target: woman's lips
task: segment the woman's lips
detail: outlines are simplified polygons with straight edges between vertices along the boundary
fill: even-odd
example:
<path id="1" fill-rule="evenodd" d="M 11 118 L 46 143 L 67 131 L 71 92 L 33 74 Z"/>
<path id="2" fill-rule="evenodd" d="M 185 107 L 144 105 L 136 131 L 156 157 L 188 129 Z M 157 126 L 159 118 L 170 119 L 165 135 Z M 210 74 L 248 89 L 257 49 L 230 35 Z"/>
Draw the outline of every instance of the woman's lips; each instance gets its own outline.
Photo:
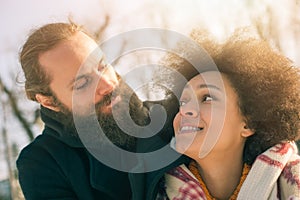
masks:
<path id="1" fill-rule="evenodd" d="M 196 126 L 188 125 L 183 125 L 185 126 L 181 126 L 179 132 L 180 133 L 185 133 L 194 132 L 201 131 L 205 128 Z"/>

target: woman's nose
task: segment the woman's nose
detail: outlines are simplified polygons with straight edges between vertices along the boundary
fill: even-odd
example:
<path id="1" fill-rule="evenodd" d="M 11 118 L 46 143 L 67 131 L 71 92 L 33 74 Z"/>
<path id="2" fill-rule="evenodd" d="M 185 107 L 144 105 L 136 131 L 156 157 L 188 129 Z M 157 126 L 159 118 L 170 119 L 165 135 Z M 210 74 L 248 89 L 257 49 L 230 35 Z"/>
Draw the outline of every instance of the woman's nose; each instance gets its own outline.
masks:
<path id="1" fill-rule="evenodd" d="M 199 112 L 199 109 L 193 108 L 195 107 L 188 106 L 184 106 L 180 108 L 180 113 L 182 116 L 189 117 L 197 117 Z"/>

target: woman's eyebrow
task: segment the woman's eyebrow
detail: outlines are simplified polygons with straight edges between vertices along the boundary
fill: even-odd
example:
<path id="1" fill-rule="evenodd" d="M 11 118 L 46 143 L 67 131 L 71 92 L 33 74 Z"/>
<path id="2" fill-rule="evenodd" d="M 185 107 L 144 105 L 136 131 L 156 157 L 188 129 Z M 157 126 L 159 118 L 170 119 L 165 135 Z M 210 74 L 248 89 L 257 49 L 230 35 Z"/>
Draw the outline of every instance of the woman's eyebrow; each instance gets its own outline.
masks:
<path id="1" fill-rule="evenodd" d="M 207 88 L 211 89 L 215 89 L 219 91 L 220 91 L 222 90 L 218 87 L 214 85 L 210 84 L 201 84 L 197 86 L 198 89 Z M 188 84 L 183 88 L 190 88 L 190 85 Z"/>
<path id="2" fill-rule="evenodd" d="M 201 89 L 202 88 L 206 88 L 215 89 L 220 91 L 222 90 L 218 87 L 214 85 L 210 84 L 200 84 L 197 88 Z"/>

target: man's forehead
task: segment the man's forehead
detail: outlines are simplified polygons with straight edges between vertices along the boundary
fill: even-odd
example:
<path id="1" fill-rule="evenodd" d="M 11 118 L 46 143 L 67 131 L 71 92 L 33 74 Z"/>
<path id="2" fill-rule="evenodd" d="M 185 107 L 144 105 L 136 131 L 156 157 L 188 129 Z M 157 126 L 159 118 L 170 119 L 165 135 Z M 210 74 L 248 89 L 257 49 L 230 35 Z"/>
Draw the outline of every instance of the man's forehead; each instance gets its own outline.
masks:
<path id="1" fill-rule="evenodd" d="M 89 67 L 99 63 L 100 61 L 105 60 L 105 56 L 103 52 L 102 51 L 98 45 L 88 56 L 86 60 L 82 63 L 82 67 Z"/>
<path id="2" fill-rule="evenodd" d="M 53 66 L 63 64 L 68 65 L 76 62 L 78 68 L 82 65 L 86 65 L 93 64 L 97 63 L 103 57 L 103 53 L 95 41 L 83 33 L 79 33 L 67 40 L 64 40 L 60 42 L 53 48 L 47 51 L 40 54 L 39 59 L 40 64 L 45 67 L 49 66 Z"/>

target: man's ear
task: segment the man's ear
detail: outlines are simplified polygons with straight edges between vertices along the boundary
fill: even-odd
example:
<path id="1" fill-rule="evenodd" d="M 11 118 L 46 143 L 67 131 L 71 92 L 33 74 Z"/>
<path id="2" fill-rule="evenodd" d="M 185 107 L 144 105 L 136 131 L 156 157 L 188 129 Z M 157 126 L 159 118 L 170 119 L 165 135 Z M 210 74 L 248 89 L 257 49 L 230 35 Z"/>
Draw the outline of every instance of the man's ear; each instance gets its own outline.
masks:
<path id="1" fill-rule="evenodd" d="M 245 122 L 242 129 L 243 129 L 241 132 L 241 136 L 246 138 L 254 134 L 254 130 L 250 129 Z"/>
<path id="2" fill-rule="evenodd" d="M 38 102 L 43 106 L 56 112 L 59 112 L 60 111 L 59 107 L 56 106 L 53 102 L 53 98 L 49 96 L 45 96 L 41 94 L 36 94 L 36 96 L 35 96 Z"/>

